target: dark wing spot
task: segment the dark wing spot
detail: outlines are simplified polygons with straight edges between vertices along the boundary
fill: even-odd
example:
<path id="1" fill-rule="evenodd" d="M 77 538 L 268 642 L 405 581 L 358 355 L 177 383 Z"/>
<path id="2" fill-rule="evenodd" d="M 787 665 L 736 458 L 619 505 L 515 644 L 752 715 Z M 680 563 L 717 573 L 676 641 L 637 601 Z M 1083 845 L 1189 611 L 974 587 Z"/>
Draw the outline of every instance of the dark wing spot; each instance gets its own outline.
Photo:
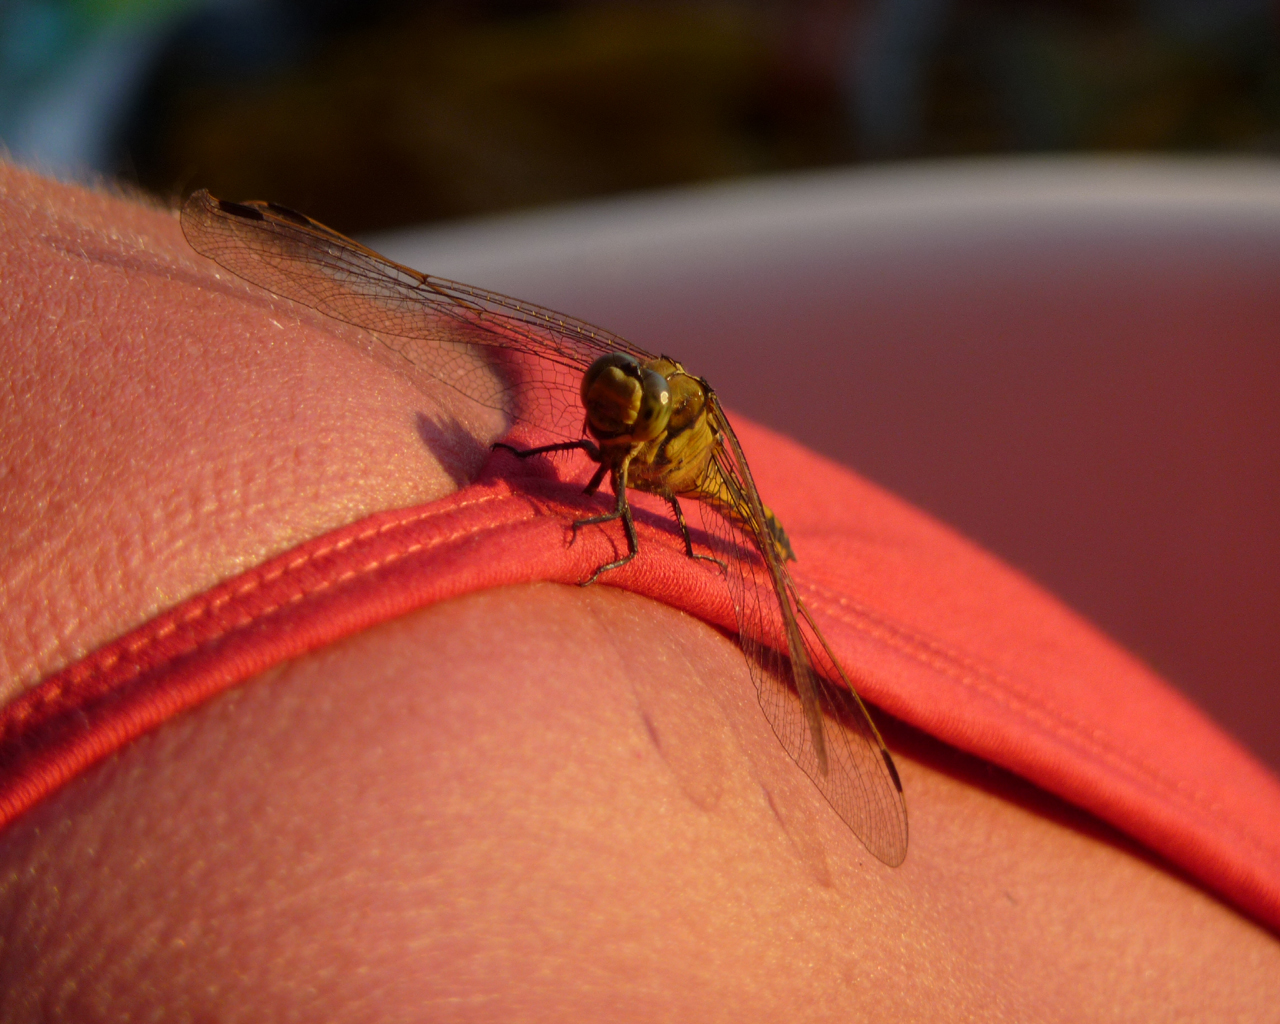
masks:
<path id="1" fill-rule="evenodd" d="M 249 220 L 262 221 L 266 218 L 260 211 L 248 206 L 226 200 L 218 199 L 218 206 L 225 213 Z"/>
<path id="2" fill-rule="evenodd" d="M 891 776 L 893 782 L 899 793 L 903 793 L 903 788 L 897 771 L 896 766 L 887 750 L 881 748 L 882 757 Z"/>

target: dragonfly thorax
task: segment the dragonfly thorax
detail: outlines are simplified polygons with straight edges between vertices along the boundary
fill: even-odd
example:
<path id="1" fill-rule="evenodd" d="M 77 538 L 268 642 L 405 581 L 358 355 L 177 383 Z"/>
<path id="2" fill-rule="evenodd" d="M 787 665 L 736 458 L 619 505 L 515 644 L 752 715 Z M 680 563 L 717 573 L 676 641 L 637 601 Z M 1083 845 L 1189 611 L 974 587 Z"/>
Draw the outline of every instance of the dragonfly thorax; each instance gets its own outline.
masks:
<path id="1" fill-rule="evenodd" d="M 621 353 L 611 353 L 595 360 L 584 374 L 581 389 L 581 398 L 587 414 L 588 431 L 602 441 L 626 440 L 639 443 L 656 439 L 666 429 L 672 413 L 671 390 L 667 380 L 661 373 L 642 365 L 631 356 Z"/>

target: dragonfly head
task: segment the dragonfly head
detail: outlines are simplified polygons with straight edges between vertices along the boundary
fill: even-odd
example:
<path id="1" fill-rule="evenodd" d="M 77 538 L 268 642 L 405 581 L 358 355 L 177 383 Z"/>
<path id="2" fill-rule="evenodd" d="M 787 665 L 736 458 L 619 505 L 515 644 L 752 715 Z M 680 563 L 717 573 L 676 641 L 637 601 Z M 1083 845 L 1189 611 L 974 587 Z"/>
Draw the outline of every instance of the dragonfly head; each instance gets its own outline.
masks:
<path id="1" fill-rule="evenodd" d="M 666 378 L 656 371 L 643 366 L 631 356 L 621 353 L 614 353 L 597 358 L 583 376 L 581 395 L 591 433 L 602 440 L 628 438 L 639 442 L 648 441 L 660 436 L 667 426 L 672 412 L 671 390 Z"/>

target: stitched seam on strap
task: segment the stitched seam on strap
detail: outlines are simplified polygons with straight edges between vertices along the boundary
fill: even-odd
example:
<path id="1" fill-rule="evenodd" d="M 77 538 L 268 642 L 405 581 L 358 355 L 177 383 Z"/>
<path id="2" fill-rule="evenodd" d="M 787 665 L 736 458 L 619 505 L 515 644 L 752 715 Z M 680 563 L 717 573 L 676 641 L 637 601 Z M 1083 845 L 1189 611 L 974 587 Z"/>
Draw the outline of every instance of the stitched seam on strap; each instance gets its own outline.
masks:
<path id="1" fill-rule="evenodd" d="M 37 711 L 44 711 L 61 700 L 69 688 L 78 686 L 94 675 L 108 671 L 126 657 L 135 657 L 146 648 L 175 632 L 179 625 L 189 625 L 268 584 L 295 573 L 311 562 L 328 555 L 439 514 L 450 514 L 457 509 L 474 507 L 510 495 L 486 495 L 446 510 L 433 510 L 372 528 L 361 533 L 307 553 L 273 570 L 256 575 L 233 590 L 187 611 L 179 620 L 169 622 L 138 638 L 123 650 L 106 653 L 81 665 L 72 677 L 44 689 L 36 688 L 37 699 L 15 710 L 0 726 L 1 741 Z M 464 536 L 478 536 L 504 528 L 509 522 L 480 529 L 468 528 L 425 542 L 414 544 L 379 561 L 375 561 L 309 588 L 298 591 L 286 600 L 257 611 L 245 619 L 171 654 L 168 661 L 184 656 L 199 648 L 219 641 L 234 632 L 262 621 L 287 605 L 294 605 L 358 576 L 374 572 L 419 551 L 450 543 Z M 132 672 L 118 681 L 122 683 L 134 678 L 142 669 L 136 664 Z"/>
<path id="2" fill-rule="evenodd" d="M 1277 851 L 1241 830 L 1219 813 L 1221 801 L 1211 799 L 1200 789 L 1167 777 L 1147 762 L 1124 752 L 1112 737 L 1040 702 L 1010 677 L 989 668 L 969 657 L 870 612 L 866 607 L 828 589 L 806 581 L 805 586 L 814 593 L 822 595 L 828 613 L 863 634 L 886 643 L 923 664 L 945 674 L 961 684 L 984 695 L 1007 709 L 1030 717 L 1054 734 L 1078 743 L 1108 763 L 1206 813 L 1255 850 L 1274 858 Z M 863 621 L 849 617 L 845 609 L 852 609 Z M 1010 699 L 1011 694 L 1024 706 L 1018 708 Z"/>

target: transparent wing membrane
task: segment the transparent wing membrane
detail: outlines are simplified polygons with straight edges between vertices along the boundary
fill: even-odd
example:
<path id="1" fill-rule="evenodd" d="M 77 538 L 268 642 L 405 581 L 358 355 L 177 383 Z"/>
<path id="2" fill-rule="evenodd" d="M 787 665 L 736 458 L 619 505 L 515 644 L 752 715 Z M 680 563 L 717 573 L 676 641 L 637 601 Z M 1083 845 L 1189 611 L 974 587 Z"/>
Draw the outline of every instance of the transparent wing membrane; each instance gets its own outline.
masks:
<path id="1" fill-rule="evenodd" d="M 643 359 L 652 357 L 611 333 L 543 308 L 404 267 L 296 212 L 269 203 L 225 203 L 201 190 L 189 198 L 182 211 L 182 229 L 192 248 L 245 280 L 346 323 L 374 332 L 380 341 L 411 364 L 481 404 L 567 439 L 580 436 L 583 414 L 578 392 L 583 368 L 599 356 L 619 350 Z"/>
<path id="2" fill-rule="evenodd" d="M 249 282 L 370 333 L 408 363 L 481 404 L 566 441 L 581 438 L 584 413 L 579 391 L 584 372 L 598 356 L 621 351 L 645 363 L 655 357 L 608 332 L 538 306 L 403 267 L 299 213 L 266 202 L 227 203 L 201 190 L 189 199 L 182 210 L 182 229 L 193 249 Z M 868 714 L 798 595 L 780 556 L 775 521 L 766 514 L 741 448 L 713 392 L 706 388 L 706 404 L 720 440 L 695 495 L 713 554 L 724 563 L 742 645 L 764 714 L 785 750 L 874 856 L 894 867 L 905 859 L 907 844 L 907 814 L 896 769 Z"/>
<path id="3" fill-rule="evenodd" d="M 750 520 L 715 502 L 700 502 L 702 520 L 713 554 L 726 564 L 726 575 L 738 621 L 739 637 L 763 711 L 781 745 L 873 855 L 892 867 L 905 860 L 908 838 L 906 806 L 896 768 L 865 708 L 798 595 L 788 572 L 762 529 L 751 525 L 765 522 L 764 512 L 737 439 L 721 412 L 725 443 L 708 469 L 710 493 L 740 493 L 750 504 Z"/>

